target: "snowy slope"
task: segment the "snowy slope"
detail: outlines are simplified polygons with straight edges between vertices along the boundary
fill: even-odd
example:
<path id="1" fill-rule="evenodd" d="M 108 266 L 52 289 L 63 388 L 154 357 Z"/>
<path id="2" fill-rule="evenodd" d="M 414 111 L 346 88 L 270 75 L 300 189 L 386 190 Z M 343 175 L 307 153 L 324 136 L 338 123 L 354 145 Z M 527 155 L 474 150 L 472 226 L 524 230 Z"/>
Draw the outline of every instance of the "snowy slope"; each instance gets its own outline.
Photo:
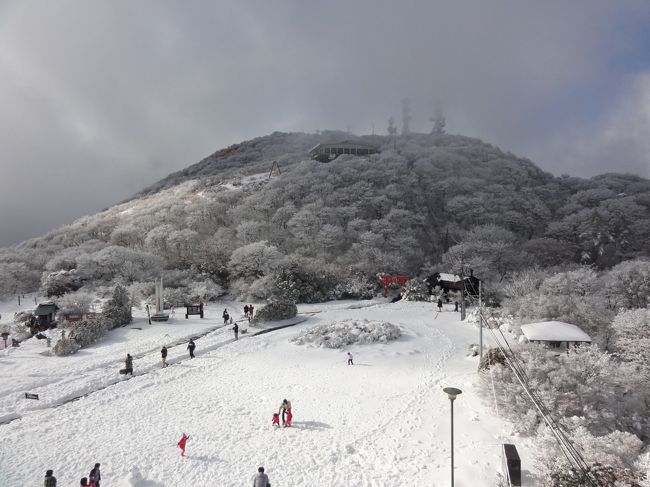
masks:
<path id="1" fill-rule="evenodd" d="M 54 469 L 60 485 L 76 485 L 97 460 L 102 463 L 103 486 L 155 486 L 178 487 L 199 485 L 248 486 L 258 466 L 264 465 L 274 486 L 382 486 L 449 485 L 450 439 L 449 401 L 441 388 L 454 385 L 464 391 L 455 403 L 456 486 L 491 486 L 500 462 L 499 438 L 506 426 L 494 417 L 492 405 L 482 403 L 475 391 L 477 359 L 464 356 L 469 344 L 478 342 L 476 328 L 459 320 L 459 314 L 446 309 L 437 318 L 431 304 L 402 302 L 391 304 L 384 302 L 337 302 L 300 307 L 302 324 L 257 336 L 246 333 L 236 343 L 229 328 L 220 327 L 222 306 L 210 306 L 206 320 L 176 318 L 173 323 L 149 325 L 141 317 L 127 328 L 112 331 L 105 341 L 68 358 L 42 356 L 43 340 L 0 354 L 0 418 L 21 418 L 0 426 L 0 486 L 9 487 L 40 483 L 46 469 Z M 351 347 L 356 365 L 347 367 L 345 351 L 295 345 L 288 341 L 303 328 L 349 318 L 386 320 L 402 327 L 402 338 L 392 343 Z M 271 416 L 285 396 L 293 402 L 294 428 L 272 429 Z M 127 351 L 134 355 L 135 377 L 125 380 L 117 372 Z M 181 458 L 176 444 L 183 431 L 191 435 L 186 458 Z M 172 366 L 161 370 L 159 347 L 176 343 L 168 354 Z M 188 360 L 184 340 L 199 335 L 195 359 Z M 24 392 L 40 393 L 40 401 L 24 400 Z M 86 393 L 80 400 L 65 402 Z"/>

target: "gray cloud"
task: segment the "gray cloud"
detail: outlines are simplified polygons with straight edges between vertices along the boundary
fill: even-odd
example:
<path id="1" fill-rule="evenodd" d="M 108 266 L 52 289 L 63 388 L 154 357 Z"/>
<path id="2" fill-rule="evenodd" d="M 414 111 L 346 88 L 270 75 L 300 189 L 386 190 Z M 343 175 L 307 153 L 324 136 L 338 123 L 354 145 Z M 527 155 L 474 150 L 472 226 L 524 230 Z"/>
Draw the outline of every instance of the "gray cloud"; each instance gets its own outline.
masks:
<path id="1" fill-rule="evenodd" d="M 398 3 L 383 1 L 337 2 L 103 2 L 99 1 L 13 2 L 0 4 L 0 144 L 3 149 L 0 185 L 0 246 L 38 235 L 56 226 L 115 203 L 156 180 L 229 144 L 277 130 L 310 130 L 350 127 L 355 133 L 384 132 L 391 113 L 399 120 L 399 100 L 406 95 L 412 100 L 413 130 L 426 131 L 435 103 L 443 105 L 450 132 L 475 136 L 532 159 L 549 172 L 588 176 L 607 171 L 629 171 L 649 177 L 646 123 L 628 130 L 626 116 L 642 122 L 650 112 L 646 99 L 647 69 L 632 60 L 643 51 L 643 33 L 650 11 L 644 2 L 524 2 L 475 0 L 442 4 L 420 1 Z"/>

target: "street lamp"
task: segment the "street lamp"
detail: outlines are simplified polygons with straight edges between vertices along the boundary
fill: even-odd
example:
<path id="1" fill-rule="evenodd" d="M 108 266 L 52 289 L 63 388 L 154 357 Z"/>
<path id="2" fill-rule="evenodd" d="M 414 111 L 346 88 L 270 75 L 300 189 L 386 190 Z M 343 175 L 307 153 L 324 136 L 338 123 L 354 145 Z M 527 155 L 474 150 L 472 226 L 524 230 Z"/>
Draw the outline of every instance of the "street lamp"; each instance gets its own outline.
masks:
<path id="1" fill-rule="evenodd" d="M 443 392 L 447 394 L 451 404 L 451 486 L 454 487 L 454 431 L 453 410 L 454 399 L 459 395 L 463 392 L 460 389 L 451 387 L 443 388 Z"/>

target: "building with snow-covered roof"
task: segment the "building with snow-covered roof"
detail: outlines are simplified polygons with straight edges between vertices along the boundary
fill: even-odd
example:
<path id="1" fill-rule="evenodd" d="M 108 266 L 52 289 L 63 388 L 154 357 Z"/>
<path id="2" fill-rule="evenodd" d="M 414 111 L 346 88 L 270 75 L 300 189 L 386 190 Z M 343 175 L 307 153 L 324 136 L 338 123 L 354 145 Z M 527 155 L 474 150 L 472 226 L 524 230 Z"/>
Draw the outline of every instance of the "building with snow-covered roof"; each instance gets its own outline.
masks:
<path id="1" fill-rule="evenodd" d="M 309 151 L 310 158 L 324 162 L 328 162 L 344 154 L 348 154 L 362 156 L 379 153 L 380 151 L 378 147 L 373 145 L 348 140 L 336 143 L 323 143 L 317 145 Z"/>
<path id="2" fill-rule="evenodd" d="M 576 325 L 558 321 L 548 321 L 544 322 L 530 323 L 521 326 L 522 332 L 529 342 L 538 343 L 546 343 L 553 347 L 558 348 L 565 342 L 567 348 L 572 344 L 576 345 L 582 343 L 591 343 L 591 337 Z"/>
<path id="3" fill-rule="evenodd" d="M 426 281 L 430 294 L 436 286 L 440 287 L 444 294 L 456 291 L 464 291 L 466 296 L 478 297 L 479 293 L 479 279 L 474 276 L 472 270 L 470 270 L 470 275 L 462 277 L 458 275 L 449 273 L 435 273 L 424 280 Z"/>

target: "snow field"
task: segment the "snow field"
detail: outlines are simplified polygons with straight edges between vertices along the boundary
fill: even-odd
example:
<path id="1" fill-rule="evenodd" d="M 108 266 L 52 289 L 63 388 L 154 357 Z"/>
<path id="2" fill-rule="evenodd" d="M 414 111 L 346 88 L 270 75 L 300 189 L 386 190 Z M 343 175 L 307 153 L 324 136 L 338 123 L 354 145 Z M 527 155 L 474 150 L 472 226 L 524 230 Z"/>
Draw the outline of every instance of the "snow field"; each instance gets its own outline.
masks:
<path id="1" fill-rule="evenodd" d="M 22 347 L 0 358 L 3 374 L 10 364 L 21 387 L 34 389 L 21 391 L 2 380 L 0 414 L 20 413 L 23 418 L 1 426 L 0 469 L 3 473 L 2 487 L 12 487 L 40 481 L 47 467 L 54 469 L 60 485 L 75 485 L 99 460 L 106 486 L 157 486 L 178 487 L 198 485 L 247 486 L 260 465 L 265 467 L 274 486 L 380 486 L 448 485 L 450 469 L 449 444 L 449 402 L 441 388 L 454 385 L 464 391 L 455 404 L 456 486 L 490 486 L 500 461 L 497 436 L 504 427 L 475 395 L 477 358 L 464 357 L 468 344 L 476 341 L 476 329 L 459 321 L 458 313 L 442 312 L 435 321 L 432 304 L 402 302 L 391 304 L 339 302 L 299 307 L 300 313 L 315 312 L 304 323 L 255 337 L 245 333 L 236 343 L 229 327 L 218 329 L 220 317 L 190 321 L 178 316 L 173 324 L 149 325 L 141 320 L 130 327 L 110 332 L 108 340 L 83 350 L 85 355 L 66 358 L 46 357 Z M 288 340 L 312 326 L 347 319 L 385 320 L 402 327 L 401 338 L 385 344 L 359 345 L 337 350 L 295 345 Z M 196 359 L 188 360 L 184 344 L 170 349 L 167 361 L 175 365 L 160 369 L 160 345 L 208 331 L 197 341 Z M 284 397 L 293 401 L 293 428 L 273 429 L 270 419 Z M 127 350 L 134 356 L 135 377 L 126 380 L 117 376 Z M 45 407 L 80 391 L 90 391 L 105 387 L 59 407 Z M 183 432 L 191 435 L 185 458 L 180 457 L 176 443 Z M 20 397 L 23 392 L 41 392 L 41 401 L 28 402 Z M 355 366 L 346 366 L 346 351 L 354 353 Z M 213 306 L 209 310 L 219 315 L 224 306 Z M 35 411 L 34 402 L 45 408 Z"/>

